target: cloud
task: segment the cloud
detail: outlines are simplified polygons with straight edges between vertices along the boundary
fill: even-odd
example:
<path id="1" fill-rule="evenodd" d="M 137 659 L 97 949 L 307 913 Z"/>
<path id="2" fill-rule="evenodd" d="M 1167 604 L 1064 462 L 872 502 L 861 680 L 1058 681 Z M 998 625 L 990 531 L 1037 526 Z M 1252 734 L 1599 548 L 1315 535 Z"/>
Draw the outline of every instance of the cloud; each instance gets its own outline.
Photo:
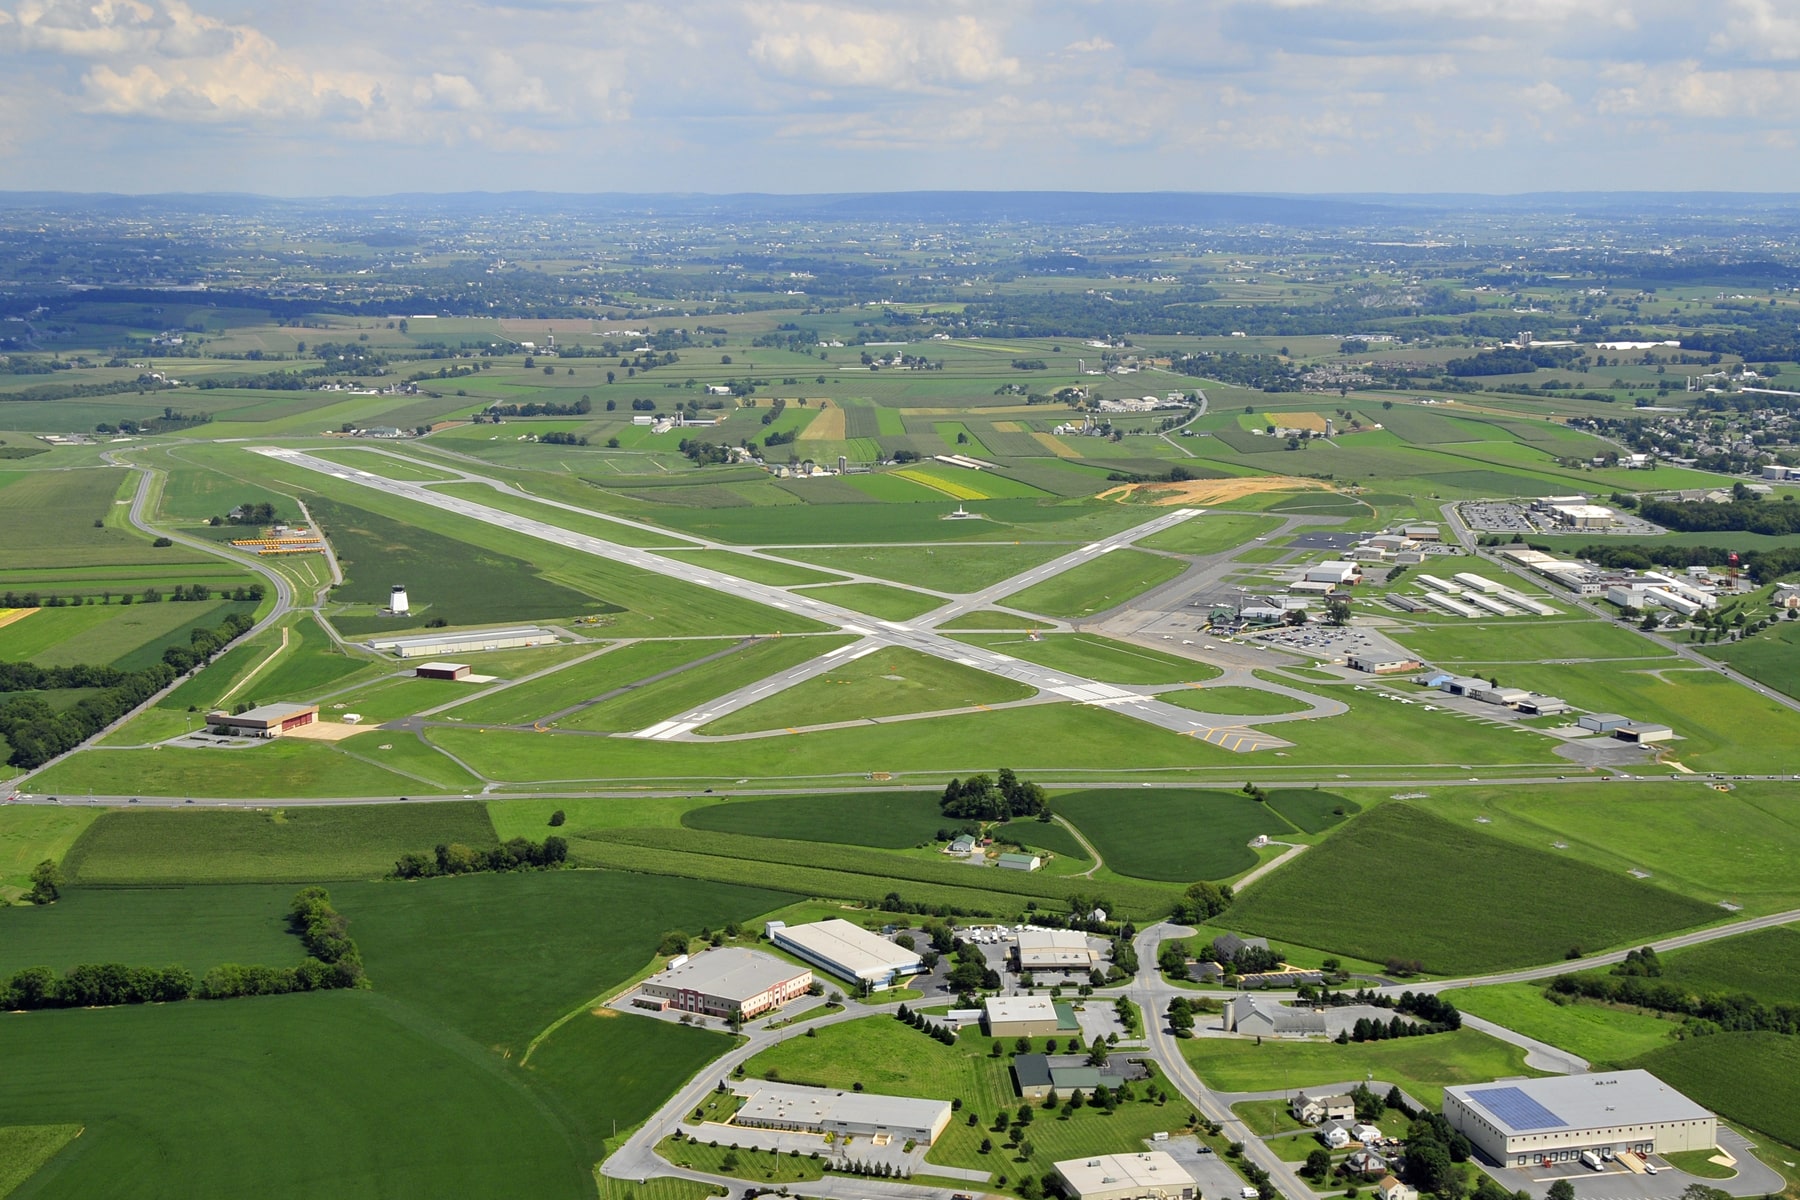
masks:
<path id="1" fill-rule="evenodd" d="M 1800 61 L 1800 17 L 1790 5 L 1786 12 L 1780 12 L 1771 0 L 1734 0 L 1723 30 L 1713 36 L 1709 44 L 1712 51 L 1720 55 L 1742 55 L 1756 61 Z"/>
<path id="2" fill-rule="evenodd" d="M 989 22 L 967 13 L 878 13 L 810 3 L 753 3 L 746 11 L 751 24 L 759 31 L 748 48 L 751 58 L 782 76 L 811 83 L 906 90 L 935 85 L 964 86 L 1014 78 L 1020 74 L 1020 61 L 1001 52 L 999 32 Z"/>

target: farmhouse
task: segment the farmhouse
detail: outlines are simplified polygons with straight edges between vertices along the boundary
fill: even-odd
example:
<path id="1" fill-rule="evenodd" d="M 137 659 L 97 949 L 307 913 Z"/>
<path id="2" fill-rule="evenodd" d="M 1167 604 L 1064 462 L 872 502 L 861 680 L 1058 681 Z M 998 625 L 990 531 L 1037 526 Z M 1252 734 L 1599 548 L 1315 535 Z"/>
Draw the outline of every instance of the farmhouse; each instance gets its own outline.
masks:
<path id="1" fill-rule="evenodd" d="M 415 677 L 446 680 L 462 680 L 470 674 L 471 668 L 469 664 L 434 661 L 419 664 L 414 670 Z"/>
<path id="2" fill-rule="evenodd" d="M 995 1037 L 1044 1036 L 1077 1031 L 1079 1026 L 1069 1005 L 1057 1004 L 1048 997 L 1028 996 L 989 997 L 984 1002 L 984 1022 L 990 1035 Z"/>
<path id="3" fill-rule="evenodd" d="M 312 704 L 276 703 L 256 707 L 238 715 L 217 711 L 208 714 L 207 724 L 217 732 L 232 735 L 266 738 L 275 738 L 295 729 L 316 723 L 319 706 Z"/>
<path id="4" fill-rule="evenodd" d="M 1015 953 L 1019 970 L 1090 970 L 1098 957 L 1090 947 L 1086 935 L 1078 930 L 1059 930 L 1030 927 L 1020 931 L 1017 935 Z"/>
<path id="5" fill-rule="evenodd" d="M 732 1123 L 745 1126 L 851 1137 L 886 1137 L 930 1144 L 940 1135 L 950 1120 L 952 1109 L 950 1102 L 788 1085 L 773 1085 L 761 1088 L 747 1098 L 732 1119 Z"/>
<path id="6" fill-rule="evenodd" d="M 916 974 L 924 968 L 920 956 L 840 918 L 792 927 L 780 921 L 770 921 L 765 928 L 769 938 L 777 947 L 854 984 L 865 985 L 872 990 L 882 990 L 893 986 L 906 976 Z"/>
<path id="7" fill-rule="evenodd" d="M 1493 1163 L 1510 1166 L 1576 1161 L 1583 1151 L 1655 1153 L 1708 1149 L 1716 1145 L 1717 1117 L 1643 1069 L 1528 1079 L 1495 1084 L 1450 1086 L 1444 1093 L 1444 1117 Z"/>
<path id="8" fill-rule="evenodd" d="M 1162 1150 L 1136 1153 L 1105 1155 L 1055 1162 L 1054 1167 L 1066 1194 L 1076 1200 L 1196 1200 L 1199 1194 L 1193 1179 L 1175 1158 Z"/>
<path id="9" fill-rule="evenodd" d="M 806 993 L 814 981 L 813 972 L 762 952 L 734 947 L 723 947 L 710 950 L 673 965 L 642 983 L 634 1005 L 682 1011 L 726 1018 L 735 1012 L 748 1019 Z"/>
<path id="10" fill-rule="evenodd" d="M 1224 1015 L 1226 1029 L 1236 1033 L 1280 1037 L 1324 1036 L 1327 1031 L 1324 1014 L 1313 1010 L 1293 1008 L 1268 999 L 1254 996 L 1239 996 L 1226 1003 Z"/>

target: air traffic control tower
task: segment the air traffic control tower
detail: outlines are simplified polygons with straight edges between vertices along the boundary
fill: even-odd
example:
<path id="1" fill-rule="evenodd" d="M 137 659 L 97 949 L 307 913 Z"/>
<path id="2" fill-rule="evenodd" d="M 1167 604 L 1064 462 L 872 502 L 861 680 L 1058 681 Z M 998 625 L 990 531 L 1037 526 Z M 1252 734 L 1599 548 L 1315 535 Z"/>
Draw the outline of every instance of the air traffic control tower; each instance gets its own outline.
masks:
<path id="1" fill-rule="evenodd" d="M 396 584 L 391 588 L 390 611 L 395 615 L 409 615 L 409 601 L 405 584 Z"/>

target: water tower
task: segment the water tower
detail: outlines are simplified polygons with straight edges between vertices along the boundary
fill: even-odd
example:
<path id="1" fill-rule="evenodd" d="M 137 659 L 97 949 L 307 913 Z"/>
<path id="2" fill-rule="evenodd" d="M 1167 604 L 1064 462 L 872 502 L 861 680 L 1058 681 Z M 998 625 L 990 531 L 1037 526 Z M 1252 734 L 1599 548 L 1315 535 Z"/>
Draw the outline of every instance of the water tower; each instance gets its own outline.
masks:
<path id="1" fill-rule="evenodd" d="M 393 585 L 391 590 L 390 611 L 395 615 L 408 615 L 410 610 L 408 597 L 405 585 Z"/>

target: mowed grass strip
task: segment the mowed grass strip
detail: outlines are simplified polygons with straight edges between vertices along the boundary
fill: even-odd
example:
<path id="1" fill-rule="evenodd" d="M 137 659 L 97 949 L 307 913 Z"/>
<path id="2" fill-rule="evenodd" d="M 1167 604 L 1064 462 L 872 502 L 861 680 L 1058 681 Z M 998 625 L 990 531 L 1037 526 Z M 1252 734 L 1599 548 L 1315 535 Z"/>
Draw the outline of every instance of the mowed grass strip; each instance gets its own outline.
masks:
<path id="1" fill-rule="evenodd" d="M 1303 1042 L 1269 1039 L 1261 1043 L 1236 1039 L 1196 1038 L 1180 1042 L 1183 1055 L 1208 1086 L 1226 1092 L 1285 1090 L 1366 1077 L 1399 1085 L 1409 1095 L 1434 1110 L 1441 1105 L 1444 1086 L 1486 1082 L 1499 1077 L 1544 1075 L 1525 1064 L 1524 1050 L 1467 1027 L 1453 1032 L 1408 1039 L 1340 1045 L 1329 1042 Z"/>
<path id="2" fill-rule="evenodd" d="M 99 818 L 77 842 L 65 860 L 65 874 L 83 884 L 121 884 L 276 881 L 310 882 L 374 877 L 386 874 L 400 854 L 454 841 L 481 848 L 497 843 L 483 803 L 453 801 L 444 803 L 305 807 L 259 811 L 112 811 Z M 237 757 L 213 752 L 215 758 Z"/>
<path id="3" fill-rule="evenodd" d="M 1073 889 L 1067 880 L 1045 874 L 975 867 L 934 854 L 897 853 L 873 848 L 845 847 L 833 850 L 827 863 L 834 872 L 867 876 L 869 881 L 853 892 L 819 892 L 851 899 L 884 894 L 890 888 L 877 886 L 886 881 L 903 888 L 908 881 L 951 887 L 972 888 L 1013 897 L 1012 907 L 1020 907 L 1023 900 L 1062 902 Z M 583 840 L 723 858 L 736 858 L 800 868 L 821 861 L 817 842 L 739 835 L 691 828 L 612 829 L 588 834 Z M 1176 889 L 1143 882 L 1116 881 L 1107 885 L 1108 898 L 1121 909 L 1135 915 L 1158 913 L 1174 899 Z"/>
<path id="4" fill-rule="evenodd" d="M 1514 845 L 1444 820 L 1410 804 L 1393 803 L 1367 813 L 1263 881 L 1232 909 L 1226 921 L 1243 930 L 1380 962 L 1392 958 L 1419 960 L 1431 973 L 1457 975 L 1554 962 L 1577 946 L 1589 952 L 1709 923 L 1721 910 L 1622 874 L 1614 875 L 1545 851 Z M 1405 880 L 1409 894 L 1433 897 L 1433 903 L 1395 906 L 1377 922 L 1332 898 L 1341 881 L 1367 872 L 1374 863 L 1390 878 Z"/>
<path id="5" fill-rule="evenodd" d="M 777 693 L 702 727 L 698 732 L 714 735 L 800 727 L 1025 700 L 1036 694 L 1033 687 L 908 649 L 883 647 L 873 653 L 831 668 L 828 672 Z"/>
<path id="6" fill-rule="evenodd" d="M 955 1046 L 946 1046 L 890 1016 L 873 1016 L 863 1020 L 844 1022 L 818 1029 L 816 1037 L 793 1038 L 753 1056 L 745 1064 L 745 1076 L 848 1090 L 859 1084 L 870 1093 L 964 1101 L 964 1107 L 991 1120 L 1000 1107 L 1016 1108 L 1008 1059 L 991 1057 L 991 1039 L 975 1034 L 962 1035 Z"/>
<path id="7" fill-rule="evenodd" d="M 955 639 L 1025 661 L 1062 670 L 1102 682 L 1118 684 L 1165 684 L 1206 681 L 1222 674 L 1218 667 L 1088 633 L 1041 635 L 1038 640 L 1006 634 L 963 635 Z"/>
<path id="8" fill-rule="evenodd" d="M 634 682 L 665 672 L 739 644 L 735 639 L 684 639 L 667 641 L 642 641 L 621 645 L 585 662 L 572 664 L 536 680 L 520 684 L 465 702 L 441 714 L 442 718 L 477 723 L 520 724 L 536 721 Z"/>
<path id="9" fill-rule="evenodd" d="M 762 798 L 696 808 L 681 815 L 681 824 L 689 828 L 753 836 L 898 849 L 910 847 L 932 840 L 939 829 L 958 824 L 943 816 L 935 792 L 878 792 Z"/>
<path id="10" fill-rule="evenodd" d="M 30 887 L 29 874 L 38 863 L 47 860 L 60 862 L 77 839 L 100 814 L 96 809 L 30 805 L 0 805 L 0 896 L 8 889 L 22 891 Z"/>
<path id="11" fill-rule="evenodd" d="M 1632 1060 L 1628 1066 L 1645 1069 L 1700 1104 L 1728 1118 L 1779 1139 L 1791 1147 L 1800 1147 L 1800 1038 L 1769 1032 L 1729 1032 L 1674 1043 Z"/>
<path id="12" fill-rule="evenodd" d="M 1674 1040 L 1678 1024 L 1649 1013 L 1599 1003 L 1579 1002 L 1564 1004 L 1552 1003 L 1541 984 L 1519 983 L 1455 989 L 1443 994 L 1461 1010 L 1584 1057 L 1596 1068 L 1615 1067 Z"/>
<path id="13" fill-rule="evenodd" d="M 591 1196 L 590 1163 L 502 1064 L 375 991 L 340 991 L 238 1000 L 31 1013 L 0 1020 L 0 1054 L 13 1078 L 33 1080 L 31 1089 L 10 1088 L 0 1095 L 0 1125 L 76 1121 L 85 1127 L 76 1152 L 64 1153 L 32 1193 L 53 1200 L 119 1194 L 123 1180 L 133 1196 L 154 1200 L 254 1195 L 275 1200 L 306 1200 L 323 1195 L 368 1200 L 406 1193 L 490 1198 Z M 319 1129 L 330 1129 L 330 1153 L 320 1153 Z"/>
<path id="14" fill-rule="evenodd" d="M 1215 686 L 1201 688 L 1181 689 L 1161 694 L 1159 698 L 1177 706 L 1198 712 L 1228 715 L 1263 716 L 1284 714 L 1306 710 L 1306 703 L 1285 695 L 1250 687 L 1230 686 Z"/>
<path id="15" fill-rule="evenodd" d="M 1225 513 L 1207 513 L 1143 539 L 1140 544 L 1148 548 L 1195 555 L 1218 554 L 1266 535 L 1281 527 L 1282 522 L 1278 518 L 1249 514 Z"/>
<path id="16" fill-rule="evenodd" d="M 1260 833 L 1280 837 L 1290 832 L 1286 822 L 1246 796 L 1223 792 L 1160 788 L 1156 789 L 1103 789 L 1054 794 L 1051 808 L 1073 822 L 1100 853 L 1109 869 L 1135 878 L 1183 883 L 1204 879 L 1225 879 L 1256 866 L 1257 855 L 1247 844 Z"/>
<path id="17" fill-rule="evenodd" d="M 922 873 L 908 865 L 919 861 L 890 853 L 870 871 L 860 862 L 846 862 L 843 851 L 821 856 L 817 843 L 784 843 L 762 838 L 738 838 L 755 846 L 730 847 L 740 853 L 711 853 L 651 845 L 646 837 L 586 836 L 570 838 L 570 854 L 585 864 L 690 878 L 754 884 L 778 878 L 783 886 L 811 896 L 868 902 L 896 893 L 905 901 L 957 907 L 974 914 L 1009 916 L 1023 910 L 1026 902 L 1035 899 L 1040 909 L 1065 911 L 1067 898 L 1046 875 L 1039 896 L 1001 889 L 1000 870 L 957 866 L 961 882 L 944 883 L 918 877 Z M 1122 914 L 1136 919 L 1164 914 L 1175 896 L 1142 894 L 1129 886 L 1105 890 Z M 773 843 L 779 846 L 810 846 L 810 857 L 796 863 L 801 856 L 789 850 L 778 851 L 780 858 L 754 856 L 758 847 Z M 703 836 L 697 831 L 677 831 L 666 840 L 670 846 L 685 846 Z M 772 874 L 770 862 L 780 862 L 778 876 Z M 823 860 L 831 866 L 809 865 Z"/>
<path id="18" fill-rule="evenodd" d="M 1019 544 L 971 545 L 947 543 L 933 546 L 844 546 L 782 550 L 783 557 L 790 557 L 832 569 L 888 579 L 898 583 L 957 593 L 972 592 L 1002 581 L 1067 552 L 1072 546 L 1057 544 Z"/>
<path id="19" fill-rule="evenodd" d="M 1109 609 L 1181 575 L 1188 565 L 1182 560 L 1130 549 L 1122 549 L 1104 555 L 1006 597 L 1003 602 L 1011 607 L 1058 617 L 1083 617 Z"/>
<path id="20" fill-rule="evenodd" d="M 567 728 L 613 732 L 630 732 L 646 728 L 747 685 L 810 660 L 856 639 L 850 635 L 765 639 L 734 652 L 715 663 L 665 679 L 585 709 L 561 721 Z"/>
<path id="21" fill-rule="evenodd" d="M 948 602 L 942 597 L 881 584 L 849 583 L 795 589 L 796 593 L 807 595 L 824 602 L 887 620 L 904 621 L 940 607 Z"/>
<path id="22" fill-rule="evenodd" d="M 83 1128 L 79 1123 L 58 1125 L 25 1125 L 0 1127 L 0 1197 L 9 1196 L 82 1132 Z"/>

